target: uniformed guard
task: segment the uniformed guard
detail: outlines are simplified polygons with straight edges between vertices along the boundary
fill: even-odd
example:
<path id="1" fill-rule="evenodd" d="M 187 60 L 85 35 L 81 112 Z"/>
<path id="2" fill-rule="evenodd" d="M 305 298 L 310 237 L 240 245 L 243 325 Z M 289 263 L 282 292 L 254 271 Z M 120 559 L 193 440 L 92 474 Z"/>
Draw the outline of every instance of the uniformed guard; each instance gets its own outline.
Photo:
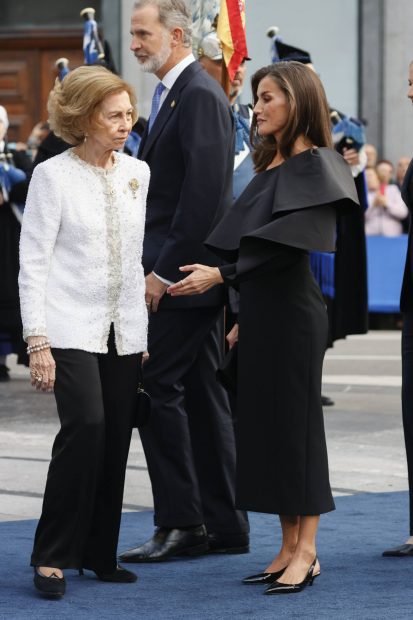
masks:
<path id="1" fill-rule="evenodd" d="M 58 59 L 57 59 L 55 63 L 55 67 L 57 68 L 58 72 L 58 77 L 61 82 L 62 82 L 64 78 L 70 71 L 69 65 L 69 61 L 66 57 L 62 57 Z"/>
<path id="2" fill-rule="evenodd" d="M 233 112 L 236 129 L 235 151 L 233 185 L 233 196 L 234 200 L 239 196 L 254 176 L 254 169 L 251 154 L 250 136 L 249 136 L 252 117 L 252 109 L 250 105 L 240 103 L 239 99 L 242 89 L 245 76 L 245 63 L 251 58 L 245 57 L 236 73 L 232 82 L 230 82 L 229 97 Z M 199 61 L 210 75 L 221 83 L 223 57 L 221 44 L 214 29 L 203 37 L 198 46 L 198 55 Z"/>
<path id="3" fill-rule="evenodd" d="M 83 41 L 84 63 L 86 65 L 100 64 L 105 58 L 104 50 L 98 34 L 97 23 L 94 18 L 95 16 L 95 9 L 89 7 L 84 9 L 80 12 L 80 16 L 84 18 L 84 34 Z"/>

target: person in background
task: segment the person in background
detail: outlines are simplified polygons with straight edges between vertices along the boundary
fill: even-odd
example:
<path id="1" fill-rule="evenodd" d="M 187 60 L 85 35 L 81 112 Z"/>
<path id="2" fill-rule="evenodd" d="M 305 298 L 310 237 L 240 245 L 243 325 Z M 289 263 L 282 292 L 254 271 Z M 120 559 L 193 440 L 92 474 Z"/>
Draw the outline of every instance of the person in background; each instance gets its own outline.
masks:
<path id="1" fill-rule="evenodd" d="M 384 185 L 388 185 L 394 183 L 393 176 L 394 178 L 394 167 L 391 161 L 384 159 L 378 161 L 375 167 L 380 183 Z"/>
<path id="2" fill-rule="evenodd" d="M 66 586 L 63 569 L 92 570 L 100 581 L 126 583 L 136 582 L 136 575 L 118 565 L 116 559 L 126 465 L 137 400 L 137 388 L 141 378 L 141 361 L 146 348 L 148 315 L 145 300 L 145 283 L 141 262 L 149 172 L 147 164 L 120 153 L 136 118 L 136 98 L 131 85 L 101 66 L 88 66 L 75 69 L 61 82 L 57 81 L 49 97 L 48 108 L 52 131 L 73 147 L 35 167 L 30 183 L 22 225 L 19 285 L 24 337 L 28 344 L 31 382 L 36 389 L 44 391 L 54 390 L 61 427 L 54 443 L 41 516 L 37 527 L 31 560 L 36 588 L 44 595 L 63 596 Z"/>
<path id="3" fill-rule="evenodd" d="M 366 143 L 364 146 L 364 148 L 367 158 L 366 168 L 375 168 L 377 164 L 378 156 L 376 147 L 372 144 Z"/>
<path id="4" fill-rule="evenodd" d="M 409 536 L 404 544 L 383 551 L 383 557 L 397 557 L 402 558 L 413 557 L 413 267 L 413 231 L 410 227 L 400 302 L 400 308 L 403 320 L 402 329 L 402 414 L 407 464 L 409 489 Z M 413 211 L 413 160 L 412 160 L 405 175 L 402 187 L 402 197 L 411 215 Z M 413 60 L 409 66 L 408 82 L 409 86 L 407 96 L 413 105 Z"/>
<path id="5" fill-rule="evenodd" d="M 410 163 L 410 158 L 406 157 L 407 156 L 403 156 L 399 158 L 396 167 L 395 181 L 400 190 L 401 190 L 406 173 Z"/>
<path id="6" fill-rule="evenodd" d="M 48 122 L 38 122 L 33 128 L 27 141 L 27 148 L 29 153 L 32 160 L 35 160 L 38 150 L 40 145 L 50 133 L 50 128 Z"/>
<path id="7" fill-rule="evenodd" d="M 368 190 L 368 207 L 365 213 L 365 227 L 366 235 L 371 236 L 375 235 L 386 236 L 397 236 L 403 234 L 403 228 L 402 221 L 408 216 L 408 209 L 403 200 L 400 191 L 396 185 L 382 181 L 390 178 L 390 166 L 385 162 L 381 162 L 381 169 L 382 171 L 381 178 L 374 168 L 368 168 L 366 171 L 366 178 Z"/>
<path id="8" fill-rule="evenodd" d="M 244 84 L 246 69 L 246 61 L 250 60 L 250 57 L 244 59 L 238 68 L 233 80 L 229 86 L 228 98 L 233 111 L 236 127 L 235 151 L 233 183 L 233 199 L 236 200 L 254 176 L 254 167 L 251 155 L 250 132 L 252 117 L 252 110 L 250 105 L 242 104 L 239 100 Z M 212 31 L 205 36 L 201 41 L 198 49 L 199 61 L 210 76 L 222 86 L 223 65 L 223 58 L 221 45 L 216 33 Z"/>
<path id="9" fill-rule="evenodd" d="M 19 257 L 19 242 L 21 223 L 21 211 L 25 198 L 26 180 L 31 168 L 31 161 L 26 152 L 26 146 L 21 143 L 10 145 L 7 140 L 7 133 L 9 126 L 9 121 L 7 110 L 0 105 L 0 267 L 0 382 L 5 382 L 10 379 L 9 370 L 7 366 L 7 356 L 12 353 L 17 354 L 19 363 L 27 364 L 28 360 L 21 335 L 22 328 L 21 324 L 18 285 Z"/>

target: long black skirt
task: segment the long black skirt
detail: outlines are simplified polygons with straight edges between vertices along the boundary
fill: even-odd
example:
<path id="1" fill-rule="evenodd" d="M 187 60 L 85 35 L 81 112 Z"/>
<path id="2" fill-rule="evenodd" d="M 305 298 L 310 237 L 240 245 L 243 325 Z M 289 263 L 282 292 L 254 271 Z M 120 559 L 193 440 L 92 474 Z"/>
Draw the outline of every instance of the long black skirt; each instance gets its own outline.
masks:
<path id="1" fill-rule="evenodd" d="M 290 515 L 316 515 L 333 510 L 334 505 L 329 482 L 328 463 L 321 398 L 322 367 L 328 332 L 328 323 L 326 309 L 320 290 L 311 272 L 307 252 L 288 253 L 286 248 L 285 260 L 279 255 L 251 278 L 240 283 L 239 343 L 238 360 L 237 453 L 237 479 L 236 502 L 238 508 L 254 511 Z"/>

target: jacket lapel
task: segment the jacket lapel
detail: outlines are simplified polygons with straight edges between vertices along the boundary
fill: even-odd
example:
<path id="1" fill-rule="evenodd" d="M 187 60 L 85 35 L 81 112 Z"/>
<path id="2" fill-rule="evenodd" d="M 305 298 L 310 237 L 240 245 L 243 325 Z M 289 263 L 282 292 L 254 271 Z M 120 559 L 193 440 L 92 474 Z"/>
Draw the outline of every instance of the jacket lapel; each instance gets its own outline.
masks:
<path id="1" fill-rule="evenodd" d="M 202 68 L 198 62 L 193 62 L 181 73 L 170 90 L 157 115 L 150 132 L 148 134 L 148 124 L 143 135 L 138 155 L 139 158 L 145 160 L 147 155 L 159 136 L 168 120 L 179 104 L 179 99 L 182 91 L 186 85 Z"/>

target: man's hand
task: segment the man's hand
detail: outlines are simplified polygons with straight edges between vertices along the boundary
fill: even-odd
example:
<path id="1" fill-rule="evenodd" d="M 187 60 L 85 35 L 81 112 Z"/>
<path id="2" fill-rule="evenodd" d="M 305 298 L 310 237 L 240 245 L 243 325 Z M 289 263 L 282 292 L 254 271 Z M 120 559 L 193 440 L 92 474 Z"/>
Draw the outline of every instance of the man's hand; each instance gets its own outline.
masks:
<path id="1" fill-rule="evenodd" d="M 343 156 L 347 163 L 351 166 L 357 166 L 361 163 L 360 162 L 359 154 L 357 150 L 352 148 L 343 148 Z"/>
<path id="2" fill-rule="evenodd" d="M 145 301 L 149 312 L 157 312 L 159 303 L 166 291 L 167 287 L 160 279 L 155 276 L 152 271 L 152 273 L 148 274 L 145 279 L 146 285 Z"/>

